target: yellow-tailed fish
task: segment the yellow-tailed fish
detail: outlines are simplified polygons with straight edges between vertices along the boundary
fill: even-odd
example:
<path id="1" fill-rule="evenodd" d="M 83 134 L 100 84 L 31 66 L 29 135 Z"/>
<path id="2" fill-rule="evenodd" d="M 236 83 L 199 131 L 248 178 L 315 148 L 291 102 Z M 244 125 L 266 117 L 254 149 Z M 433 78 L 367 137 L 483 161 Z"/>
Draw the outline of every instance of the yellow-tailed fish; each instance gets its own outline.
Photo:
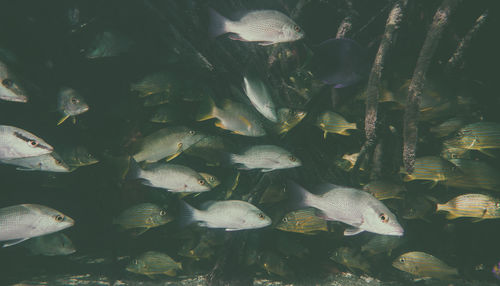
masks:
<path id="1" fill-rule="evenodd" d="M 422 252 L 415 251 L 413 252 L 409 252 L 401 255 L 393 261 L 392 265 L 396 268 L 403 271 L 407 272 L 420 277 L 428 277 L 446 280 L 450 280 L 458 277 L 458 271 L 457 269 L 447 265 L 447 264 L 435 257 L 429 254 Z"/>
<path id="2" fill-rule="evenodd" d="M 316 126 L 317 126 L 324 131 L 324 137 L 325 139 L 328 133 L 334 133 L 342 135 L 350 135 L 347 130 L 357 129 L 356 123 L 350 123 L 343 117 L 339 114 L 331 111 L 325 111 L 319 115 L 316 121 Z"/>
<path id="3" fill-rule="evenodd" d="M 28 102 L 28 97 L 26 91 L 24 87 L 17 77 L 8 66 L 7 64 L 0 60 L 0 100 L 5 100 L 7 101 L 24 103 Z"/>
<path id="4" fill-rule="evenodd" d="M 477 150 L 490 156 L 493 156 L 489 149 L 496 149 L 500 148 L 500 123 L 492 122 L 477 122 L 475 123 L 469 124 L 460 129 L 455 137 L 452 138 L 445 141 L 445 144 L 448 146 L 470 150 Z"/>
<path id="5" fill-rule="evenodd" d="M 220 108 L 216 106 L 213 100 L 208 96 L 206 96 L 204 101 L 200 103 L 200 109 L 197 116 L 197 121 L 204 121 L 213 118 L 217 118 L 216 126 L 223 129 L 231 131 L 232 133 L 246 136 L 257 137 L 264 136 L 266 133 L 258 114 L 250 107 L 244 104 L 232 101 L 226 99 L 222 104 Z"/>
<path id="6" fill-rule="evenodd" d="M 284 134 L 288 132 L 297 125 L 304 119 L 308 112 L 305 111 L 289 109 L 290 108 L 280 108 L 277 112 L 278 122 L 274 126 L 274 131 L 278 134 Z"/>
<path id="7" fill-rule="evenodd" d="M 452 163 L 442 158 L 434 156 L 426 156 L 417 158 L 415 162 L 415 168 L 412 174 L 408 174 L 403 168 L 401 172 L 405 174 L 404 179 L 405 182 L 416 180 L 425 180 L 432 181 L 432 188 L 439 182 L 448 180 L 448 178 L 462 175 L 462 172 Z"/>
<path id="8" fill-rule="evenodd" d="M 60 156 L 65 163 L 71 167 L 75 168 L 95 164 L 99 162 L 99 160 L 89 152 L 87 148 L 83 146 L 67 146 L 69 147 L 58 148 L 57 151 Z"/>
<path id="9" fill-rule="evenodd" d="M 199 172 L 199 173 L 210 186 L 212 189 L 218 186 L 221 182 L 218 178 L 213 175 L 205 173 Z"/>
<path id="10" fill-rule="evenodd" d="M 67 118 L 76 116 L 86 112 L 90 109 L 84 98 L 77 91 L 72 88 L 64 87 L 59 90 L 58 96 L 58 105 L 57 109 L 64 117 L 59 121 L 57 125 L 62 124 Z"/>
<path id="11" fill-rule="evenodd" d="M 446 185 L 459 188 L 472 189 L 482 189 L 496 191 L 500 191 L 500 171 L 492 167 L 487 163 L 482 161 L 477 160 L 461 159 L 451 159 L 449 160 L 459 168 L 465 175 L 452 178 L 445 182 Z"/>
<path id="12" fill-rule="evenodd" d="M 468 217 L 477 218 L 478 220 L 487 219 L 493 219 L 500 218 L 500 200 L 487 195 L 479 194 L 465 194 L 456 197 L 443 204 L 437 204 L 437 211 L 444 211 L 448 212 L 446 218 L 449 219 L 453 219 L 461 217 Z"/>
<path id="13" fill-rule="evenodd" d="M 373 181 L 363 187 L 364 190 L 370 193 L 379 200 L 392 199 L 402 199 L 402 193 L 406 192 L 406 188 L 403 185 L 394 183 L 386 180 L 379 180 L 377 181 Z"/>
<path id="14" fill-rule="evenodd" d="M 290 232 L 294 232 L 306 234 L 314 234 L 320 231 L 328 231 L 328 226 L 326 221 L 316 216 L 316 211 L 313 207 L 304 209 L 293 211 L 286 214 L 276 226 L 275 228 L 284 231 Z"/>
<path id="15" fill-rule="evenodd" d="M 166 254 L 154 251 L 148 251 L 132 261 L 126 268 L 127 271 L 139 274 L 147 275 L 151 278 L 154 278 L 154 275 L 164 274 L 170 276 L 176 276 L 178 270 L 182 270 L 182 263 L 174 261 L 171 257 Z"/>
<path id="16" fill-rule="evenodd" d="M 285 149 L 279 146 L 273 145 L 257 145 L 249 147 L 239 154 L 229 154 L 229 162 L 237 166 L 238 169 L 246 170 L 261 169 L 261 172 L 267 172 L 276 170 L 300 167 L 302 165 L 301 160 Z"/>

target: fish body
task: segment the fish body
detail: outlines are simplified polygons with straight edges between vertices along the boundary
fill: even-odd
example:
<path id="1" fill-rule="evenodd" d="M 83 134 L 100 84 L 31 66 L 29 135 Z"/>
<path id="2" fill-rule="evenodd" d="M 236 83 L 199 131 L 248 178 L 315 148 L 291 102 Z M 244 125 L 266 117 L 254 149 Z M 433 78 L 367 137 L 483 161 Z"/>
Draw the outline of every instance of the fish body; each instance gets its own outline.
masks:
<path id="1" fill-rule="evenodd" d="M 427 216 L 435 212 L 436 207 L 436 203 L 435 203 L 433 198 L 429 198 L 421 195 L 406 195 L 399 213 L 404 219 L 420 219 L 427 220 Z"/>
<path id="2" fill-rule="evenodd" d="M 295 196 L 300 205 L 307 207 L 314 207 L 322 212 L 321 217 L 326 220 L 340 221 L 353 227 L 345 230 L 344 235 L 355 235 L 361 232 L 366 231 L 380 234 L 402 236 L 404 231 L 398 222 L 395 215 L 382 203 L 370 194 L 361 190 L 329 184 L 325 184 L 320 187 L 322 194 L 318 195 L 313 194 L 293 182 L 289 182 L 290 189 Z"/>
<path id="3" fill-rule="evenodd" d="M 500 191 L 500 178 L 498 175 L 500 171 L 492 167 L 487 163 L 478 160 L 460 159 L 450 159 L 450 161 L 460 169 L 465 175 L 457 177 L 452 178 L 445 182 L 446 185 L 459 188 L 470 189 L 481 189 L 495 191 Z"/>
<path id="4" fill-rule="evenodd" d="M 226 143 L 225 145 L 224 140 L 221 136 L 210 135 L 203 138 L 199 141 L 194 144 L 188 149 L 184 152 L 188 155 L 198 157 L 204 160 L 209 164 L 214 165 L 220 165 L 223 158 L 223 152 L 226 148 Z"/>
<path id="5" fill-rule="evenodd" d="M 420 277 L 428 277 L 446 280 L 457 278 L 458 274 L 457 269 L 449 266 L 445 263 L 437 258 L 429 254 L 422 252 L 415 251 L 413 252 L 408 252 L 401 255 L 393 261 L 392 266 L 398 269 Z"/>
<path id="6" fill-rule="evenodd" d="M 164 158 L 169 157 L 167 160 L 175 158 L 178 155 L 206 136 L 201 133 L 189 128 L 181 126 L 176 127 L 170 127 L 161 129 L 145 137 L 140 143 L 139 150 L 133 157 L 135 161 L 140 162 L 144 161 L 149 162 L 155 162 Z"/>
<path id="7" fill-rule="evenodd" d="M 153 114 L 150 119 L 151 122 L 158 123 L 167 123 L 176 121 L 180 120 L 183 116 L 183 112 L 178 107 L 166 104 L 159 106 Z"/>
<path id="8" fill-rule="evenodd" d="M 303 120 L 307 114 L 307 112 L 299 110 L 295 110 L 287 108 L 280 108 L 277 112 L 277 118 L 278 120 L 274 127 L 275 132 L 278 134 L 284 134 L 288 132 Z"/>
<path id="9" fill-rule="evenodd" d="M 72 226 L 74 224 L 74 220 L 58 211 L 42 205 L 30 204 L 23 204 L 6 207 L 0 209 L 0 241 L 11 241 L 3 245 L 4 247 L 16 244 L 31 238 L 48 234 L 59 231 Z"/>
<path id="10" fill-rule="evenodd" d="M 77 252 L 72 242 L 65 234 L 58 232 L 50 234 L 36 237 L 29 240 L 22 244 L 29 250 L 35 255 L 53 256 L 68 255 Z"/>
<path id="11" fill-rule="evenodd" d="M 90 109 L 84 98 L 77 91 L 72 88 L 66 87 L 62 87 L 58 94 L 58 99 L 57 110 L 64 116 L 58 123 L 58 125 L 62 124 L 67 118 L 76 116 L 86 112 Z"/>
<path id="12" fill-rule="evenodd" d="M 201 241 L 197 244 L 186 244 L 178 251 L 178 255 L 186 257 L 195 259 L 196 260 L 207 259 L 211 257 L 215 254 L 215 250 L 208 242 L 204 241 Z"/>
<path id="13" fill-rule="evenodd" d="M 286 185 L 284 182 L 277 180 L 279 181 L 274 181 L 269 184 L 264 191 L 259 201 L 260 204 L 265 203 L 274 203 L 282 201 L 286 199 L 287 198 Z"/>
<path id="14" fill-rule="evenodd" d="M 350 135 L 347 130 L 357 129 L 356 123 L 350 123 L 343 117 L 339 114 L 331 111 L 325 111 L 319 115 L 316 122 L 316 126 L 317 126 L 324 131 L 324 137 L 325 139 L 328 133 L 334 133 L 342 135 Z"/>
<path id="15" fill-rule="evenodd" d="M 449 146 L 459 148 L 470 150 L 477 150 L 487 154 L 489 156 L 488 149 L 496 149 L 500 148 L 500 123 L 492 122 L 483 122 L 485 121 L 469 124 L 460 129 L 459 130 L 457 135 L 453 138 L 448 139 L 444 143 Z"/>
<path id="16" fill-rule="evenodd" d="M 251 204 L 244 201 L 232 200 L 225 201 L 209 201 L 204 204 L 200 211 L 183 202 L 182 218 L 183 224 L 189 224 L 194 222 L 198 222 L 198 225 L 209 228 L 222 228 L 228 231 L 233 231 L 262 228 L 271 224 L 271 219 L 259 209 Z"/>
<path id="17" fill-rule="evenodd" d="M 28 98 L 27 93 L 24 87 L 18 79 L 17 77 L 7 65 L 7 64 L 0 60 L 0 100 L 15 102 L 24 103 L 28 102 Z"/>
<path id="18" fill-rule="evenodd" d="M 392 199 L 402 199 L 402 193 L 406 192 L 406 188 L 402 185 L 394 183 L 389 181 L 383 180 L 379 180 L 377 181 L 373 181 L 363 187 L 364 190 L 370 193 L 379 200 Z"/>
<path id="19" fill-rule="evenodd" d="M 276 109 L 269 90 L 265 84 L 261 80 L 246 76 L 244 78 L 244 90 L 247 96 L 250 100 L 253 106 L 266 118 L 272 122 L 276 123 L 278 120 L 276 112 Z"/>
<path id="20" fill-rule="evenodd" d="M 241 169 L 249 170 L 254 169 L 261 169 L 262 172 L 266 172 L 281 169 L 293 168 L 301 166 L 301 161 L 288 151 L 278 146 L 272 145 L 257 145 L 249 148 L 240 154 L 230 154 L 230 163 L 239 165 Z"/>
<path id="21" fill-rule="evenodd" d="M 28 157 L 37 156 L 50 153 L 53 151 L 53 147 L 42 139 L 27 131 L 16 127 L 4 125 L 0 125 L 0 160 L 5 160 Z"/>
<path id="22" fill-rule="evenodd" d="M 135 273 L 140 274 L 146 275 L 152 278 L 156 275 L 162 274 L 170 276 L 176 276 L 178 270 L 182 270 L 182 263 L 174 261 L 171 257 L 166 254 L 159 252 L 153 251 L 149 251 L 144 253 L 130 263 L 126 268 L 127 271 Z"/>
<path id="23" fill-rule="evenodd" d="M 293 211 L 286 214 L 276 226 L 276 229 L 289 232 L 294 232 L 308 234 L 313 234 L 320 231 L 328 231 L 327 221 L 316 216 L 316 211 L 313 207 L 304 209 Z"/>
<path id="24" fill-rule="evenodd" d="M 457 168 L 449 161 L 439 157 L 433 156 L 424 156 L 416 159 L 415 164 L 415 168 L 412 174 L 406 174 L 403 180 L 406 182 L 416 180 L 425 180 L 432 181 L 435 185 L 439 182 L 448 180 L 449 178 L 462 175 L 462 172 Z"/>
<path id="25" fill-rule="evenodd" d="M 131 84 L 130 88 L 132 92 L 137 92 L 139 95 L 139 97 L 144 97 L 155 94 L 163 93 L 170 94 L 174 92 L 175 80 L 176 79 L 175 75 L 169 72 L 157 72 L 145 76 L 137 82 Z"/>
<path id="26" fill-rule="evenodd" d="M 133 43 L 131 39 L 124 35 L 120 33 L 113 31 L 104 31 L 97 34 L 89 46 L 84 52 L 84 56 L 89 59 L 95 59 L 109 57 L 113 57 L 118 56 L 127 52 L 131 50 Z"/>
<path id="27" fill-rule="evenodd" d="M 65 163 L 69 166 L 73 168 L 77 168 L 79 167 L 86 166 L 98 163 L 100 161 L 96 157 L 91 154 L 86 147 L 82 146 L 73 146 L 69 147 L 62 148 L 57 150 L 57 152 Z"/>
<path id="28" fill-rule="evenodd" d="M 386 253 L 390 256 L 392 251 L 401 245 L 403 240 L 400 236 L 375 235 L 365 244 L 361 247 L 361 251 L 374 255 L 382 253 Z"/>
<path id="29" fill-rule="evenodd" d="M 125 229 L 130 229 L 141 228 L 145 229 L 144 231 L 148 230 L 148 229 L 161 226 L 173 220 L 172 216 L 169 216 L 166 209 L 159 206 L 155 204 L 149 203 L 142 203 L 133 206 L 125 210 L 117 217 L 112 222 L 119 225 Z"/>
<path id="30" fill-rule="evenodd" d="M 128 177 L 130 179 L 141 179 L 143 184 L 158 188 L 162 188 L 172 192 L 203 192 L 211 190 L 210 184 L 196 171 L 186 166 L 167 163 L 157 163 L 149 165 L 144 168 L 140 168 L 134 160 L 131 160 L 131 165 Z"/>
<path id="31" fill-rule="evenodd" d="M 218 186 L 221 182 L 218 178 L 213 175 L 207 173 L 199 172 L 199 173 L 203 178 L 210 186 L 212 189 Z"/>
<path id="32" fill-rule="evenodd" d="M 211 34 L 215 37 L 227 33 L 233 33 L 230 38 L 236 40 L 251 42 L 259 42 L 259 45 L 269 45 L 278 43 L 295 41 L 305 37 L 302 29 L 292 20 L 287 16 L 279 11 L 269 10 L 263 10 L 251 11 L 242 16 L 238 21 L 232 21 L 224 17 L 211 8 L 210 10 L 211 21 L 209 29 Z"/>
<path id="33" fill-rule="evenodd" d="M 267 274 L 273 274 L 278 275 L 282 277 L 290 277 L 294 275 L 293 270 L 289 267 L 285 258 L 275 253 L 271 252 L 267 252 L 261 256 L 260 261 L 261 266 L 269 273 Z"/>
<path id="34" fill-rule="evenodd" d="M 247 105 L 232 101 L 226 99 L 223 103 L 221 108 L 217 107 L 211 98 L 208 97 L 201 105 L 202 108 L 197 117 L 198 122 L 199 121 L 207 120 L 213 118 L 217 118 L 216 126 L 223 129 L 231 131 L 232 133 L 245 136 L 258 137 L 266 135 L 266 132 L 258 115 Z"/>
<path id="35" fill-rule="evenodd" d="M 35 171 L 58 172 L 70 172 L 71 169 L 62 159 L 55 151 L 51 153 L 45 154 L 38 156 L 19 158 L 7 160 L 0 160 L 1 163 L 18 166 L 17 170 L 26 171 Z"/>
<path id="36" fill-rule="evenodd" d="M 362 254 L 358 253 L 353 249 L 348 247 L 339 247 L 330 257 L 330 259 L 347 267 L 352 270 L 353 269 L 358 269 L 364 272 L 370 272 L 370 265 L 367 260 Z"/>
<path id="37" fill-rule="evenodd" d="M 445 121 L 438 125 L 434 126 L 430 128 L 430 131 L 436 135 L 436 137 L 441 138 L 445 137 L 458 130 L 465 125 L 465 120 L 455 117 Z"/>
<path id="38" fill-rule="evenodd" d="M 500 200 L 487 195 L 479 194 L 465 194 L 456 197 L 444 204 L 437 204 L 437 208 L 436 211 L 444 211 L 448 212 L 447 217 L 449 219 L 453 219 L 461 217 L 469 217 L 481 219 L 493 219 L 500 218 Z"/>

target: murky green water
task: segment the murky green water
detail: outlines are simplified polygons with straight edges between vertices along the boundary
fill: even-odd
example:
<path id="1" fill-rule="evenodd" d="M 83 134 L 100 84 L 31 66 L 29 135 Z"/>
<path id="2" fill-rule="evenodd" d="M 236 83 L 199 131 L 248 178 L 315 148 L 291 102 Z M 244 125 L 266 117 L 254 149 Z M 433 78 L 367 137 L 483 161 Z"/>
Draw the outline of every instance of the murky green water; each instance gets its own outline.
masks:
<path id="1" fill-rule="evenodd" d="M 84 145 L 100 162 L 66 173 L 19 171 L 14 166 L 0 165 L 0 208 L 29 202 L 49 206 L 73 218 L 76 225 L 62 231 L 71 239 L 77 251 L 67 256 L 32 255 L 22 244 L 0 249 L 0 285 L 49 281 L 48 285 L 67 285 L 71 283 L 109 284 L 118 283 L 153 285 L 163 283 L 180 283 L 207 274 L 213 283 L 225 281 L 227 285 L 246 285 L 257 279 L 289 283 L 347 285 L 355 282 L 338 275 L 345 272 L 372 277 L 390 285 L 418 283 L 426 285 L 471 284 L 483 285 L 498 282 L 491 270 L 500 260 L 499 219 L 485 219 L 477 223 L 470 218 L 446 219 L 445 213 L 435 213 L 436 203 L 442 204 L 459 195 L 478 192 L 499 199 L 496 174 L 500 174 L 499 151 L 493 148 L 489 155 L 474 150 L 468 151 L 466 159 L 485 163 L 492 170 L 480 171 L 491 184 L 486 187 L 476 182 L 463 187 L 448 182 L 450 177 L 434 185 L 424 180 L 404 182 L 401 174 L 405 93 L 405 81 L 411 78 L 425 36 L 439 1 L 410 1 L 393 47 L 387 57 L 380 88 L 382 101 L 379 105 L 379 142 L 374 159 L 368 158 L 358 171 L 350 169 L 349 155 L 359 152 L 365 140 L 364 133 L 366 75 L 357 83 L 343 88 L 333 89 L 312 77 L 314 54 L 320 43 L 335 36 L 342 18 L 353 13 L 353 29 L 346 35 L 360 44 L 370 67 L 378 48 L 393 1 L 352 1 L 352 10 L 342 1 L 299 1 L 305 5 L 298 9 L 297 1 L 155 1 L 4 1 L 0 13 L 0 59 L 8 63 L 28 87 L 29 103 L 0 102 L 0 124 L 15 126 L 34 133 L 58 149 Z M 462 1 L 454 12 L 430 66 L 420 114 L 417 157 L 440 156 L 445 141 L 458 136 L 457 129 L 442 138 L 431 129 L 450 118 L 460 117 L 463 125 L 483 121 L 500 123 L 500 102 L 496 85 L 499 46 L 496 42 L 499 9 L 495 1 Z M 239 170 L 225 162 L 225 155 L 210 156 L 209 151 L 184 152 L 171 161 L 217 177 L 221 183 L 211 191 L 181 198 L 196 207 L 209 200 L 245 200 L 256 206 L 272 219 L 273 224 L 267 228 L 229 232 L 192 225 L 185 227 L 178 225 L 180 195 L 123 178 L 128 169 L 128 158 L 135 153 L 142 138 L 162 128 L 183 125 L 205 134 L 219 136 L 224 143 L 223 152 L 237 153 L 249 146 L 264 144 L 281 146 L 301 160 L 303 166 L 269 172 Z M 282 231 L 274 228 L 292 208 L 284 183 L 290 179 L 309 189 L 326 182 L 360 189 L 374 179 L 389 180 L 406 188 L 398 197 L 382 201 L 396 216 L 405 234 L 392 250 L 366 251 L 366 245 L 376 234 L 366 232 L 353 236 L 344 236 L 345 223 L 329 221 L 323 230 L 307 234 Z M 268 84 L 276 108 L 286 107 L 308 114 L 296 126 L 280 135 L 272 123 L 261 117 L 267 136 L 251 137 L 234 134 L 215 126 L 213 120 L 199 122 L 195 120 L 208 94 L 219 106 L 226 98 L 253 108 L 242 89 L 243 75 L 254 73 Z M 229 18 L 249 10 L 272 9 L 291 16 L 306 34 L 305 38 L 295 42 L 265 46 L 230 39 L 225 35 L 213 39 L 208 36 L 208 6 Z M 414 282 L 416 277 L 392 267 L 392 260 L 409 251 L 421 251 L 431 254 L 458 270 L 458 280 Z M 128 207 L 147 202 L 165 206 L 173 221 L 139 235 L 120 229 L 112 220 Z M 152 250 L 162 252 L 183 264 L 176 277 L 159 275 L 154 278 L 125 271 L 126 266 L 142 253 Z M 57 126 L 61 114 L 57 112 L 57 93 L 65 85 L 79 91 L 90 107 L 89 111 Z M 171 98 L 148 96 L 142 99 L 130 85 L 155 72 L 168 72 L 172 77 Z M 461 68 L 448 70 L 446 64 L 457 45 L 485 9 L 489 9 L 488 19 L 472 39 Z M 325 110 L 333 110 L 358 127 L 345 135 L 329 134 L 325 138 L 315 119 Z M 104 51 L 113 56 L 89 58 L 96 38 L 105 31 L 112 33 L 114 38 L 105 43 Z M 150 118 L 162 106 L 174 108 L 173 121 L 166 123 L 151 122 Z M 421 216 L 413 219 L 403 218 L 412 209 L 422 210 Z M 331 260 L 340 251 L 345 251 L 341 259 Z"/>

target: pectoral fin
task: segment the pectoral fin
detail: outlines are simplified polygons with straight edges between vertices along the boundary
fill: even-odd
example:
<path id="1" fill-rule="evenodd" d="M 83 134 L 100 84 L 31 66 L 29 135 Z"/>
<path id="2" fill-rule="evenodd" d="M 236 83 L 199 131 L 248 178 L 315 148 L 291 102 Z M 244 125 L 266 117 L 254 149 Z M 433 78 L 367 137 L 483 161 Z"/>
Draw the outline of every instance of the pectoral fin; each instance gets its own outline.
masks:
<path id="1" fill-rule="evenodd" d="M 458 218 L 459 216 L 454 215 L 454 214 L 449 212 L 448 214 L 447 212 L 446 219 L 451 220 Z"/>
<path id="2" fill-rule="evenodd" d="M 275 42 L 265 41 L 263 42 L 259 42 L 258 44 L 262 46 L 264 46 L 273 45 L 274 43 Z"/>
<path id="3" fill-rule="evenodd" d="M 225 231 L 237 231 L 242 229 L 236 229 L 226 228 Z"/>
<path id="4" fill-rule="evenodd" d="M 136 228 L 133 232 L 132 230 L 131 235 L 136 236 L 136 237 L 141 235 L 150 229 L 148 227 L 144 227 L 142 228 Z"/>
<path id="5" fill-rule="evenodd" d="M 344 234 L 344 236 L 351 236 L 356 235 L 364 231 L 364 230 L 359 228 L 353 227 L 351 228 L 349 228 L 345 229 Z"/>
<path id="6" fill-rule="evenodd" d="M 323 136 L 324 139 L 328 138 L 327 137 L 328 132 L 326 131 L 324 131 Z"/>
<path id="7" fill-rule="evenodd" d="M 497 156 L 489 149 L 480 149 L 479 151 L 484 154 L 491 157 L 495 158 Z"/>
<path id="8" fill-rule="evenodd" d="M 29 239 L 30 238 L 22 238 L 20 239 L 12 240 L 4 244 L 3 243 L 3 247 L 7 247 L 15 245 L 23 242 Z"/>
<path id="9" fill-rule="evenodd" d="M 176 271 L 172 269 L 170 270 L 169 270 L 165 272 L 164 273 L 164 274 L 172 277 L 176 276 Z"/>
<path id="10" fill-rule="evenodd" d="M 70 115 L 66 115 L 58 121 L 57 126 L 61 125 L 64 121 L 70 117 Z"/>
<path id="11" fill-rule="evenodd" d="M 166 163 L 167 162 L 172 160 L 181 154 L 183 152 L 178 152 L 174 154 L 167 157 L 166 157 L 165 161 L 166 159 Z"/>
<path id="12" fill-rule="evenodd" d="M 261 172 L 269 172 L 275 170 L 274 168 L 268 168 L 264 169 L 261 169 Z"/>

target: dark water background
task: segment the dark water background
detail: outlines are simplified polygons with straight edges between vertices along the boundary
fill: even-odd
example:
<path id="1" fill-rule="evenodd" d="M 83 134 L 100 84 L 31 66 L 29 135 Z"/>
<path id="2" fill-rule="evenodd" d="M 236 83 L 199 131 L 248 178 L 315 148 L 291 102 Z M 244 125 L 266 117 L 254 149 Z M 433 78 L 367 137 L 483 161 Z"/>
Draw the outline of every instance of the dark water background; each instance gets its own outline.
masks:
<path id="1" fill-rule="evenodd" d="M 331 107 L 329 88 L 319 88 L 307 99 L 286 92 L 277 79 L 290 77 L 305 59 L 305 50 L 335 36 L 337 29 L 347 10 L 343 1 L 310 1 L 295 20 L 307 34 L 306 40 L 279 46 L 297 50 L 298 57 L 285 64 L 285 68 L 267 68 L 268 56 L 275 51 L 273 47 L 261 47 L 252 43 L 236 42 L 226 38 L 210 39 L 206 32 L 208 5 L 226 16 L 245 9 L 275 9 L 290 14 L 296 1 L 16 1 L 3 0 L 0 6 L 0 46 L 13 51 L 19 61 L 15 68 L 32 86 L 31 101 L 27 104 L 0 102 L 0 124 L 17 126 L 35 133 L 54 146 L 84 145 L 102 161 L 98 164 L 82 168 L 73 173 L 61 174 L 16 171 L 10 166 L 0 166 L 0 207 L 23 203 L 38 203 L 57 209 L 75 219 L 77 225 L 64 231 L 73 241 L 78 250 L 74 255 L 87 255 L 106 258 L 103 264 L 86 264 L 63 257 L 30 256 L 19 246 L 0 249 L 0 285 L 11 284 L 43 275 L 97 273 L 116 279 L 131 277 L 138 280 L 151 278 L 129 274 L 123 269 L 130 259 L 148 250 L 163 251 L 184 264 L 184 274 L 209 273 L 219 255 L 226 255 L 222 245 L 217 247 L 215 258 L 198 262 L 176 255 L 177 251 L 186 241 L 186 236 L 198 236 L 205 229 L 182 230 L 174 223 L 150 230 L 138 238 L 133 238 L 111 226 L 111 219 L 129 206 L 142 202 L 164 203 L 175 209 L 175 196 L 161 191 L 122 182 L 119 175 L 124 166 L 108 158 L 126 155 L 130 150 L 125 147 L 129 141 L 163 127 L 148 120 L 153 108 L 142 107 L 142 100 L 130 91 L 130 84 L 147 74 L 161 70 L 174 71 L 186 79 L 194 80 L 200 89 L 213 91 L 212 95 L 217 99 L 228 97 L 245 102 L 244 97 L 230 93 L 230 86 L 241 87 L 241 75 L 248 70 L 266 71 L 274 89 L 276 105 L 301 108 L 309 112 L 309 116 L 284 138 L 272 135 L 259 139 L 230 135 L 206 122 L 187 121 L 181 123 L 212 134 L 224 134 L 233 150 L 253 144 L 275 144 L 286 148 L 303 160 L 303 168 L 278 172 L 307 185 L 328 181 L 341 185 L 351 185 L 359 179 L 333 164 L 344 154 L 358 152 L 364 141 L 362 128 L 349 137 L 330 135 L 323 141 L 322 131 L 312 125 L 318 112 Z M 473 119 L 500 122 L 498 87 L 499 45 L 498 39 L 499 13 L 497 1 L 464 1 L 457 9 L 436 53 L 428 77 L 437 83 L 445 99 L 462 95 L 473 99 L 467 109 L 453 110 L 447 117 L 459 115 Z M 491 266 L 500 260 L 500 222 L 496 219 L 473 224 L 464 218 L 449 223 L 442 215 L 433 215 L 430 222 L 399 219 L 405 229 L 406 242 L 389 256 L 378 256 L 370 260 L 375 277 L 388 281 L 408 281 L 406 275 L 390 266 L 394 257 L 407 251 L 420 250 L 433 254 L 459 270 L 465 280 L 495 281 L 490 272 Z M 270 276 L 256 264 L 240 272 L 246 275 L 289 281 L 321 277 L 346 268 L 329 260 L 329 253 L 340 246 L 360 246 L 370 237 L 369 233 L 343 238 L 341 228 L 337 231 L 308 236 L 267 229 L 233 234 L 231 251 L 240 251 L 251 244 L 263 253 L 273 250 L 278 237 L 297 240 L 311 251 L 307 257 L 290 259 L 289 264 L 296 274 L 292 277 Z M 390 53 L 384 74 L 386 80 L 410 78 L 421 46 L 439 1 L 411 1 L 394 49 Z M 358 20 L 353 29 L 352 38 L 366 48 L 371 62 L 377 51 L 391 1 L 353 1 Z M 89 60 L 80 51 L 88 46 L 94 35 L 104 29 L 118 30 L 135 41 L 132 51 L 117 57 Z M 57 90 L 62 86 L 70 86 L 81 91 L 90 107 L 90 111 L 80 116 L 76 125 L 66 123 L 56 128 L 59 115 L 55 110 Z M 486 7 L 491 10 L 488 21 L 474 39 L 466 54 L 464 69 L 449 75 L 443 73 L 444 65 L 459 41 Z M 202 161 L 182 155 L 176 162 L 185 163 L 215 175 L 223 181 L 219 189 L 187 200 L 195 204 L 211 199 L 222 199 L 235 174 L 233 168 L 205 167 Z M 346 119 L 363 127 L 365 102 L 354 97 L 367 86 L 364 82 L 341 90 L 338 108 Z M 433 123 L 423 122 L 419 130 L 418 156 L 439 155 L 442 142 L 434 138 L 427 130 Z M 426 183 L 413 182 L 406 185 L 410 192 L 431 194 L 443 202 L 465 191 L 439 185 L 431 191 Z M 253 171 L 243 173 L 232 198 L 241 199 L 254 190 L 262 174 Z M 402 131 L 402 110 L 393 111 L 381 104 L 380 111 L 387 123 Z M 75 7 L 80 11 L 81 22 L 89 24 L 73 33 L 67 12 Z M 281 205 L 259 206 L 274 219 L 280 219 L 285 209 Z M 396 155 L 387 166 L 387 173 L 396 173 L 402 163 Z M 499 159 L 473 153 L 477 157 L 500 169 Z M 214 68 L 207 68 L 196 54 L 194 49 L 204 55 Z M 388 140 L 400 151 L 400 137 Z M 174 36 L 168 25 L 174 26 L 182 37 Z M 185 107 L 188 114 L 196 112 L 196 105 Z M 473 270 L 479 264 L 484 264 L 484 271 Z M 360 181 L 367 183 L 366 175 Z"/>

